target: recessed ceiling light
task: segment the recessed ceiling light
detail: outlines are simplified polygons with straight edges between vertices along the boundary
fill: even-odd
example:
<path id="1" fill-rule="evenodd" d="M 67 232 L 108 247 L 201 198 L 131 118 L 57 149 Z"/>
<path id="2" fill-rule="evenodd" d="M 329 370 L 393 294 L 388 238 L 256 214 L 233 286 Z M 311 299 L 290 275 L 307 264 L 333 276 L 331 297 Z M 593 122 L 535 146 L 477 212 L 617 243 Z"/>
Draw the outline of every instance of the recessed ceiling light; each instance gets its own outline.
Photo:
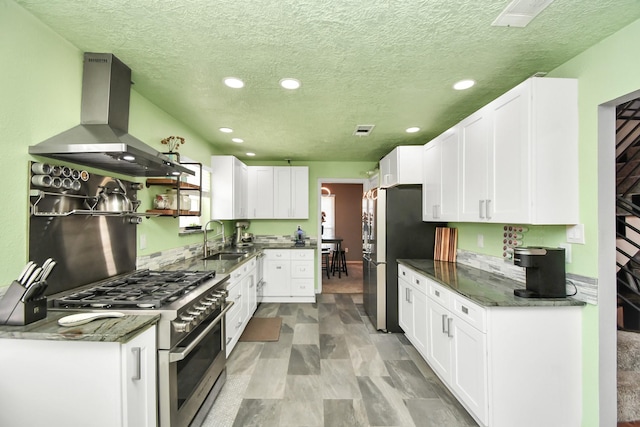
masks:
<path id="1" fill-rule="evenodd" d="M 122 159 L 128 161 L 133 161 L 135 160 L 135 156 L 128 154 L 124 155 L 123 155 Z"/>
<path id="2" fill-rule="evenodd" d="M 301 86 L 301 82 L 299 80 L 292 78 L 284 78 L 280 80 L 280 84 L 283 88 L 292 90 L 297 89 Z"/>
<path id="3" fill-rule="evenodd" d="M 236 143 L 243 143 L 244 141 L 243 139 L 239 138 L 232 138 L 232 141 Z"/>
<path id="4" fill-rule="evenodd" d="M 246 155 L 252 157 L 256 155 L 255 153 L 251 152 L 247 152 Z"/>
<path id="5" fill-rule="evenodd" d="M 225 127 L 223 127 L 219 128 L 220 131 L 224 133 L 232 133 L 233 131 L 233 129 Z"/>
<path id="6" fill-rule="evenodd" d="M 410 127 L 406 129 L 406 132 L 409 133 L 415 133 L 421 130 L 420 129 L 419 127 Z"/>
<path id="7" fill-rule="evenodd" d="M 470 79 L 468 80 L 463 80 L 459 81 L 452 86 L 456 90 L 463 90 L 468 89 L 475 85 L 475 81 Z"/>
<path id="8" fill-rule="evenodd" d="M 228 77 L 223 79 L 224 84 L 229 87 L 232 88 L 236 88 L 236 89 L 244 87 L 244 83 L 241 79 L 233 77 Z"/>

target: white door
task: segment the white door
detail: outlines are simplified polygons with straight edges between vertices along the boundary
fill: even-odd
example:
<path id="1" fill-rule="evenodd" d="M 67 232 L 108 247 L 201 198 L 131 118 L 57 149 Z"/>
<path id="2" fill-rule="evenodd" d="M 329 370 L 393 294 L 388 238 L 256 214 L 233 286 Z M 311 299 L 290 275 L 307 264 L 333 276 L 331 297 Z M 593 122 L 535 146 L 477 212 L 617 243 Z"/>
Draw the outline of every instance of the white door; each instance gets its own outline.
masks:
<path id="1" fill-rule="evenodd" d="M 248 189 L 248 214 L 249 218 L 262 219 L 270 219 L 274 217 L 274 190 L 273 167 L 267 166 L 250 166 L 248 169 L 249 178 Z"/>
<path id="2" fill-rule="evenodd" d="M 437 220 L 441 207 L 441 140 L 438 138 L 426 144 L 423 149 L 423 185 L 422 189 L 423 195 L 423 221 L 430 221 Z"/>
<path id="3" fill-rule="evenodd" d="M 455 317 L 451 325 L 451 332 L 453 342 L 452 349 L 452 375 L 451 384 L 456 393 L 479 419 L 486 424 L 488 420 L 488 415 L 487 350 L 486 335 L 482 333 L 457 317 Z"/>
<path id="4" fill-rule="evenodd" d="M 291 167 L 291 218 L 308 219 L 309 215 L 309 192 L 308 167 Z"/>
<path id="5" fill-rule="evenodd" d="M 427 306 L 428 318 L 427 322 L 428 330 L 427 359 L 431 367 L 444 379 L 448 381 L 451 374 L 451 340 L 446 331 L 448 327 L 449 311 L 433 301 L 429 300 Z"/>
<path id="6" fill-rule="evenodd" d="M 424 357 L 427 353 L 427 343 L 429 331 L 428 332 L 427 296 L 424 294 L 415 290 L 412 293 L 412 299 L 411 303 L 413 311 L 412 316 L 414 333 L 413 334 L 414 338 L 413 343 L 416 348 Z"/>
<path id="7" fill-rule="evenodd" d="M 410 338 L 413 336 L 413 318 L 412 320 L 413 311 L 410 292 L 412 290 L 408 282 L 401 278 L 398 278 L 398 292 L 399 310 L 398 317 L 399 325 Z"/>
<path id="8" fill-rule="evenodd" d="M 482 109 L 467 118 L 460 123 L 461 133 L 461 169 L 460 220 L 473 221 L 486 221 L 486 209 L 488 182 L 488 167 L 489 145 L 487 127 L 489 120 L 487 109 Z"/>
<path id="9" fill-rule="evenodd" d="M 291 217 L 291 178 L 290 167 L 274 167 L 274 217 L 282 219 Z"/>
<path id="10" fill-rule="evenodd" d="M 290 260 L 265 260 L 265 283 L 263 296 L 290 296 Z"/>
<path id="11" fill-rule="evenodd" d="M 531 130 L 529 129 L 530 85 L 521 85 L 491 103 L 493 125 L 491 130 L 490 139 L 492 157 L 490 184 L 490 215 L 493 222 L 529 222 L 528 194 L 529 164 L 528 140 Z"/>

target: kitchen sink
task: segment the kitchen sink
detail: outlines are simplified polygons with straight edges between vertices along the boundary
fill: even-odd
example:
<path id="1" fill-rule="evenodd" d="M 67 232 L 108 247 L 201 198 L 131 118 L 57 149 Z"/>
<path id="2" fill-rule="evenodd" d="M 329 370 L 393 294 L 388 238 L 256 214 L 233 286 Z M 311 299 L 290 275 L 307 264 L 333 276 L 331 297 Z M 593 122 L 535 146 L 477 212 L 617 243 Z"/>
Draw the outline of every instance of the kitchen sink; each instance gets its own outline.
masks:
<path id="1" fill-rule="evenodd" d="M 248 252 L 220 252 L 208 256 L 203 259 L 208 260 L 224 260 L 235 261 L 239 259 L 245 254 Z"/>

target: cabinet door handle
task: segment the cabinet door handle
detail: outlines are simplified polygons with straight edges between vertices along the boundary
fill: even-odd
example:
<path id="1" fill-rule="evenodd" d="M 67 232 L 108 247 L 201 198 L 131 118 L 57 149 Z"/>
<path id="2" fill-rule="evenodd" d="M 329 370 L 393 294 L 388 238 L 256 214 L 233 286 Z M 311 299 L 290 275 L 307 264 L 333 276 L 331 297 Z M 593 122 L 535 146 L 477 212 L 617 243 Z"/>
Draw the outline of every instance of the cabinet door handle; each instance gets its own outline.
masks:
<path id="1" fill-rule="evenodd" d="M 436 205 L 436 218 L 440 218 L 441 214 L 441 205 Z"/>
<path id="2" fill-rule="evenodd" d="M 442 317 L 442 333 L 446 333 L 448 335 L 447 327 L 448 323 L 447 320 L 448 316 L 445 314 L 443 314 Z"/>
<path id="3" fill-rule="evenodd" d="M 453 321 L 453 318 L 448 318 L 447 321 L 447 336 L 451 338 L 453 337 L 452 331 L 451 329 L 451 325 Z"/>
<path id="4" fill-rule="evenodd" d="M 433 205 L 432 208 L 432 215 L 434 219 L 437 218 L 437 209 L 436 205 Z"/>
<path id="5" fill-rule="evenodd" d="M 135 365 L 134 373 L 131 378 L 134 382 L 135 381 L 141 380 L 141 348 L 139 347 L 130 348 L 134 358 L 134 367 Z"/>
<path id="6" fill-rule="evenodd" d="M 479 200 L 479 218 L 484 219 L 485 217 L 484 213 L 485 209 L 484 204 L 485 206 L 485 200 Z"/>
<path id="7" fill-rule="evenodd" d="M 491 201 L 492 200 L 488 199 L 486 201 L 486 215 L 487 219 L 491 219 Z"/>

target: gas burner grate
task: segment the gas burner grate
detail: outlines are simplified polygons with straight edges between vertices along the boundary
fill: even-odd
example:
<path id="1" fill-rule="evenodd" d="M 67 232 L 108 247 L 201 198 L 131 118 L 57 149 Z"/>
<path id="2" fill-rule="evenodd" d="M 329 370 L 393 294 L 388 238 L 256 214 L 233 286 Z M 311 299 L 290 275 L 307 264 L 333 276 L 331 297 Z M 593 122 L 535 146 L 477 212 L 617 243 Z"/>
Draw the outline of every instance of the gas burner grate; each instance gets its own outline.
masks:
<path id="1" fill-rule="evenodd" d="M 193 290 L 202 283 L 215 276 L 215 272 L 174 271 L 170 272 L 143 270 L 139 270 L 125 276 L 99 282 L 89 288 L 53 300 L 54 307 L 65 308 L 79 308 L 83 307 L 98 308 L 158 308 L 174 301 Z"/>

